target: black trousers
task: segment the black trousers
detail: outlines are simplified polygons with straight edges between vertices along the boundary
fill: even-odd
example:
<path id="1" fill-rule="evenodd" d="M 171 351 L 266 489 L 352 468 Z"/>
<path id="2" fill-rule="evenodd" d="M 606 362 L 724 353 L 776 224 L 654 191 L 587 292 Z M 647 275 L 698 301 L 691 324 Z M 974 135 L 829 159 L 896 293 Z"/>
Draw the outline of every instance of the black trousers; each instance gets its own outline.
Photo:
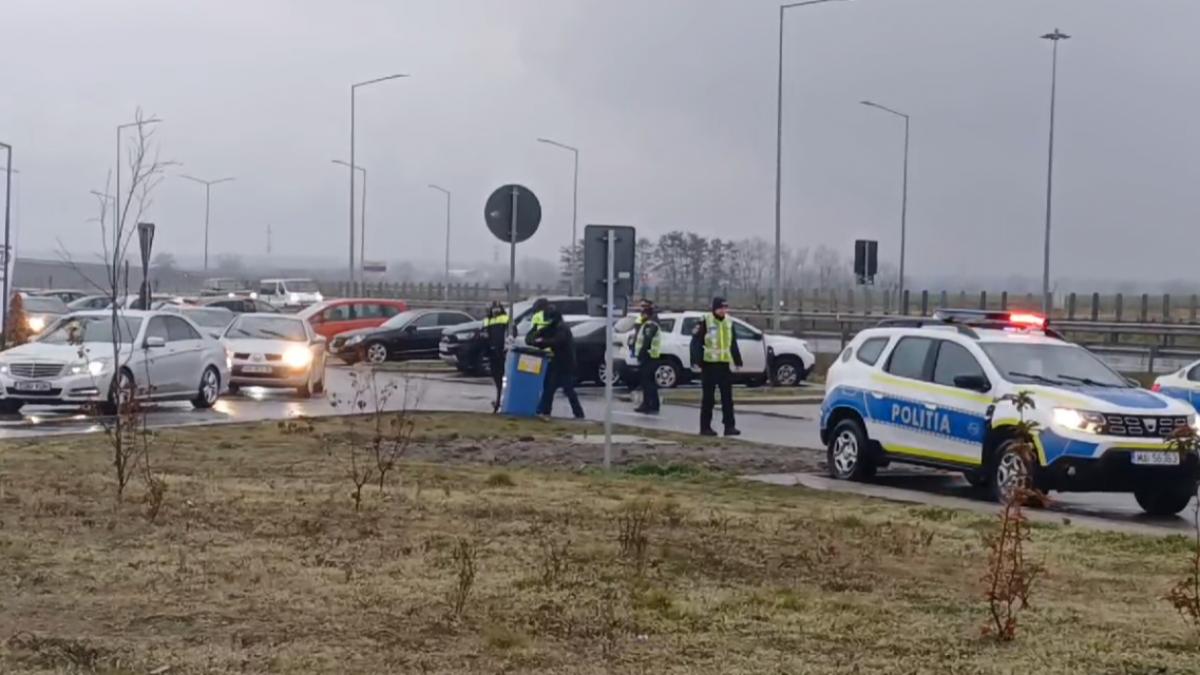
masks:
<path id="1" fill-rule="evenodd" d="M 721 395 L 723 424 L 726 429 L 735 428 L 734 407 L 732 393 L 732 373 L 729 363 L 704 363 L 701 368 L 702 386 L 702 397 L 700 423 L 702 430 L 711 429 L 712 420 L 715 403 L 715 390 L 719 387 Z"/>
<path id="2" fill-rule="evenodd" d="M 639 382 L 644 396 L 640 408 L 649 411 L 658 412 L 660 408 L 659 388 L 655 378 L 656 371 L 660 361 L 646 358 L 639 362 Z"/>
<path id="3" fill-rule="evenodd" d="M 544 415 L 551 415 L 554 397 L 557 389 L 561 388 L 571 407 L 573 416 L 578 419 L 584 418 L 584 412 L 574 388 L 574 374 L 571 368 L 565 367 L 560 363 L 551 360 L 539 405 L 538 413 Z"/>
<path id="4" fill-rule="evenodd" d="M 505 362 L 504 350 L 500 350 L 499 353 L 490 350 L 488 356 L 490 368 L 490 373 L 496 389 L 496 401 L 499 402 L 501 397 L 504 374 Z"/>

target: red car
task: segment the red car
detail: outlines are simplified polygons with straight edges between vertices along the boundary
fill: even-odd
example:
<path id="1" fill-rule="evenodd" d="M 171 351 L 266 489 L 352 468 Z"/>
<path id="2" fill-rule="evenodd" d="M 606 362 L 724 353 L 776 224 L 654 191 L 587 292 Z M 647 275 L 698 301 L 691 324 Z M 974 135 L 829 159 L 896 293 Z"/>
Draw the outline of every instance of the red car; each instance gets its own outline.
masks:
<path id="1" fill-rule="evenodd" d="M 315 332 L 331 342 L 336 335 L 349 331 L 378 327 L 390 318 L 409 309 L 404 300 L 378 299 L 338 299 L 321 302 L 301 310 L 297 315 L 311 324 Z"/>

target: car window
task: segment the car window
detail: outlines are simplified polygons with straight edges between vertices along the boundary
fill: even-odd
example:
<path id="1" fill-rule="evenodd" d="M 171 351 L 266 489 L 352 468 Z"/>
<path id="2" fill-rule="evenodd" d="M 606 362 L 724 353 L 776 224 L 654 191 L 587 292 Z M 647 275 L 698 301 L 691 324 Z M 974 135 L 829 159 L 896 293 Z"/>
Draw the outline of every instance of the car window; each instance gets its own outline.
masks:
<path id="1" fill-rule="evenodd" d="M 440 315 L 437 313 L 428 313 L 417 318 L 412 324 L 419 329 L 424 328 L 437 327 Z"/>
<path id="2" fill-rule="evenodd" d="M 200 335 L 192 326 L 182 319 L 175 317 L 162 317 L 167 326 L 168 334 L 168 341 L 173 342 L 179 341 L 196 340 L 201 339 Z"/>
<path id="3" fill-rule="evenodd" d="M 906 337 L 901 339 L 893 350 L 889 358 L 886 371 L 896 376 L 921 380 L 926 379 L 926 367 L 934 341 L 928 338 Z"/>
<path id="4" fill-rule="evenodd" d="M 696 327 L 703 319 L 696 317 L 689 317 L 684 319 L 683 318 L 682 329 L 682 333 L 690 336 L 694 331 Z"/>
<path id="5" fill-rule="evenodd" d="M 1200 381 L 1200 363 L 1188 370 L 1186 377 L 1190 381 Z"/>
<path id="6" fill-rule="evenodd" d="M 675 319 L 660 319 L 659 321 L 660 329 L 662 333 L 672 333 L 673 329 L 675 325 L 676 321 Z"/>
<path id="7" fill-rule="evenodd" d="M 444 313 L 444 312 L 439 314 L 438 325 L 443 326 L 451 326 L 473 321 L 470 317 L 461 313 L 455 312 Z"/>
<path id="8" fill-rule="evenodd" d="M 588 311 L 587 300 L 570 299 L 572 300 L 560 300 L 552 302 L 557 308 L 562 315 L 587 315 Z"/>
<path id="9" fill-rule="evenodd" d="M 260 286 L 259 293 L 260 295 L 264 295 L 271 296 L 276 294 L 276 289 L 275 285 L 271 284 L 263 284 Z"/>
<path id="10" fill-rule="evenodd" d="M 385 304 L 380 306 L 382 316 L 386 318 L 390 318 L 400 313 L 401 309 L 394 305 L 389 304 Z"/>
<path id="11" fill-rule="evenodd" d="M 868 365 L 875 365 L 887 344 L 890 338 L 883 337 L 869 339 L 863 342 L 857 352 L 858 359 L 862 362 Z"/>
<path id="12" fill-rule="evenodd" d="M 153 317 L 146 328 L 146 338 L 156 337 L 161 338 L 164 342 L 169 340 L 169 331 L 164 317 Z"/>
<path id="13" fill-rule="evenodd" d="M 758 341 L 762 339 L 762 334 L 746 325 L 736 321 L 733 321 L 733 332 L 738 340 L 743 340 Z"/>
<path id="14" fill-rule="evenodd" d="M 956 386 L 955 379 L 960 376 L 984 376 L 984 372 L 978 362 L 967 349 L 960 345 L 949 341 L 941 341 L 934 370 L 934 383 L 952 387 Z"/>
<path id="15" fill-rule="evenodd" d="M 353 314 L 355 319 L 380 319 L 385 318 L 381 306 L 377 303 L 355 303 L 353 306 Z"/>
<path id="16" fill-rule="evenodd" d="M 344 304 L 328 308 L 322 314 L 324 322 L 338 322 L 350 320 L 350 305 Z"/>

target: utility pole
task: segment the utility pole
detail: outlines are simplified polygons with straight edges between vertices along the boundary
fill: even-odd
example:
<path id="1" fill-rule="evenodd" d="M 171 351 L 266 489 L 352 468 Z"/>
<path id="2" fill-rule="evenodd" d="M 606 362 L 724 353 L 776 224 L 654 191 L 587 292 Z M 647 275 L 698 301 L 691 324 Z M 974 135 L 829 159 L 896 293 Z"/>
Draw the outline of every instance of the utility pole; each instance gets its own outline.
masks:
<path id="1" fill-rule="evenodd" d="M 271 255 L 272 251 L 272 230 L 270 224 L 267 225 L 266 251 L 267 255 Z"/>
<path id="2" fill-rule="evenodd" d="M 1042 306 L 1043 314 L 1048 316 L 1052 308 L 1050 293 L 1050 267 L 1053 177 L 1056 98 L 1057 57 L 1059 41 L 1071 38 L 1057 29 L 1041 38 L 1053 41 L 1050 110 L 1050 119 L 1048 161 L 1046 203 L 1044 253 L 1042 296 Z"/>

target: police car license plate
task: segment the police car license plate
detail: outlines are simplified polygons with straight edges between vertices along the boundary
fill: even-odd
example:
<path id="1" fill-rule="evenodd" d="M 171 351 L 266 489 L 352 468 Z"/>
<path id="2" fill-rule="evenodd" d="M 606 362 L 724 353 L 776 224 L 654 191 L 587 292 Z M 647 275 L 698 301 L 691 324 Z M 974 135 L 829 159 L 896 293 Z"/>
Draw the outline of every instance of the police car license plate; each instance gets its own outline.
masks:
<path id="1" fill-rule="evenodd" d="M 1142 451 L 1132 453 L 1132 463 L 1136 465 L 1171 466 L 1176 466 L 1180 464 L 1180 454 L 1173 452 L 1152 452 Z"/>
<path id="2" fill-rule="evenodd" d="M 243 372 L 250 374 L 270 374 L 272 370 L 271 366 L 259 365 L 248 365 L 243 367 Z"/>
<path id="3" fill-rule="evenodd" d="M 50 391 L 52 387 L 50 382 L 40 381 L 19 381 L 14 383 L 14 389 L 19 391 L 34 392 L 46 392 Z"/>

